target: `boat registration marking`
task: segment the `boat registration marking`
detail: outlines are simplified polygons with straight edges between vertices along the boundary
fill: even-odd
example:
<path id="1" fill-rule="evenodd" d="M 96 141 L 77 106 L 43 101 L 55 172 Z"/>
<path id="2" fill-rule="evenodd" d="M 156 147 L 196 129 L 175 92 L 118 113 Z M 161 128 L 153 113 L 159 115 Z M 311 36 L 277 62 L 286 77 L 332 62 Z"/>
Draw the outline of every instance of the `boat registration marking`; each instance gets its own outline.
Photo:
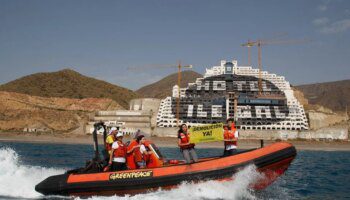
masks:
<path id="1" fill-rule="evenodd" d="M 139 171 L 137 172 L 122 172 L 114 173 L 110 174 L 109 179 L 110 180 L 127 179 L 136 179 L 149 177 L 153 177 L 153 171 Z"/>

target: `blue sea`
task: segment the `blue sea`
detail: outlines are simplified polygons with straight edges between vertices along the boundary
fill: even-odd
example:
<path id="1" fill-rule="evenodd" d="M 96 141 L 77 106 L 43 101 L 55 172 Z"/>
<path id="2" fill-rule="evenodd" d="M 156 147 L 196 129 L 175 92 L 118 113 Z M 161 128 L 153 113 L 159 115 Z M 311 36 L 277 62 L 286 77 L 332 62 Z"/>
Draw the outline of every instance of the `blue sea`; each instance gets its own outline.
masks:
<path id="1" fill-rule="evenodd" d="M 257 191 L 251 190 L 248 186 L 258 174 L 255 170 L 254 166 L 249 166 L 238 173 L 234 181 L 222 182 L 210 181 L 199 183 L 183 183 L 177 188 L 169 191 L 161 190 L 140 195 L 119 197 L 117 196 L 108 197 L 94 196 L 88 199 L 121 199 L 125 200 L 172 199 L 196 199 L 200 200 L 217 199 L 320 199 L 350 199 L 350 152 L 332 151 L 298 151 L 298 155 L 286 173 L 266 189 L 261 191 Z M 34 189 L 35 185 L 49 176 L 63 173 L 67 170 L 84 166 L 85 162 L 91 158 L 93 154 L 93 145 L 49 144 L 4 142 L 0 142 L 0 199 L 65 199 L 65 197 L 47 197 L 37 193 Z M 163 155 L 168 158 L 182 159 L 181 155 L 178 148 L 160 148 Z M 220 155 L 222 154 L 222 149 L 197 149 L 197 153 L 202 157 Z M 67 199 L 74 199 L 74 197 L 70 197 Z"/>

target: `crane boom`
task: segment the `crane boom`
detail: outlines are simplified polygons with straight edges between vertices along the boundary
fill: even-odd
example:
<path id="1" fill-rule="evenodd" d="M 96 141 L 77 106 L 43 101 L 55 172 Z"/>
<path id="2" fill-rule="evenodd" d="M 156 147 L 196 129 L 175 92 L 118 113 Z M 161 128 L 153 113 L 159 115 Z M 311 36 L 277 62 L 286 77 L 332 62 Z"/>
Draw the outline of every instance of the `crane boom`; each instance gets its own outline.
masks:
<path id="1" fill-rule="evenodd" d="M 310 41 L 309 39 L 289 40 L 262 40 L 258 39 L 260 40 L 252 41 L 248 40 L 248 42 L 240 45 L 248 48 L 248 64 L 251 65 L 251 53 L 250 48 L 254 46 L 257 46 L 258 50 L 258 68 L 259 70 L 258 81 L 259 95 L 263 94 L 262 93 L 262 46 L 265 45 L 277 45 L 282 44 L 280 45 L 293 44 L 301 44 L 306 43 Z M 285 35 L 287 34 L 282 34 Z"/>
<path id="2" fill-rule="evenodd" d="M 181 76 L 182 68 L 191 68 L 194 66 L 190 65 L 181 65 L 181 61 L 179 61 L 177 65 L 159 65 L 153 64 L 155 65 L 145 65 L 142 67 L 135 67 L 137 66 L 128 67 L 127 70 L 138 71 L 143 71 L 146 69 L 158 68 L 159 69 L 173 68 L 177 67 L 178 69 L 178 96 L 176 100 L 176 110 L 177 126 L 179 126 L 180 103 L 180 94 L 181 80 Z"/>

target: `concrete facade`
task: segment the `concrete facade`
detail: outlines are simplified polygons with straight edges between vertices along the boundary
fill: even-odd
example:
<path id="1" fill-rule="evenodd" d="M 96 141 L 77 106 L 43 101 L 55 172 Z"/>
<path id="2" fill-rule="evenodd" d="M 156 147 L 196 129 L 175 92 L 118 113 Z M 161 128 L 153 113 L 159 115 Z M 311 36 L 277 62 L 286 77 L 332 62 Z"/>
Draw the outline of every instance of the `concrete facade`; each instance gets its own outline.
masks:
<path id="1" fill-rule="evenodd" d="M 152 136 L 154 127 L 156 126 L 156 118 L 160 103 L 160 99 L 150 98 L 144 98 L 142 99 L 134 99 L 130 101 L 130 110 L 123 110 L 103 111 L 99 111 L 95 112 L 95 114 L 91 116 L 89 122 L 85 126 L 85 134 L 91 134 L 93 130 L 93 124 L 102 121 L 106 123 L 107 129 L 109 129 L 114 126 L 119 127 L 122 132 L 127 135 L 132 134 L 139 130 Z"/>
<path id="2" fill-rule="evenodd" d="M 177 131 L 180 130 L 176 127 L 171 127 L 167 128 L 161 127 L 156 127 L 153 131 L 153 135 L 159 137 L 177 137 Z"/>
<path id="3" fill-rule="evenodd" d="M 240 133 L 240 138 L 243 139 L 255 139 L 274 140 L 278 139 L 285 140 L 297 139 L 314 140 L 348 140 L 349 138 L 348 128 L 344 128 L 338 127 L 340 128 L 323 128 L 318 130 L 296 131 L 291 131 L 283 130 L 285 131 L 280 130 L 272 131 L 266 132 L 268 131 L 253 131 L 241 130 Z"/>
<path id="4" fill-rule="evenodd" d="M 157 119 L 157 115 L 160 105 L 161 101 L 160 99 L 152 98 L 138 98 L 140 99 L 135 99 L 131 100 L 129 104 L 130 106 L 130 110 L 136 111 L 140 111 L 149 112 L 149 113 L 151 116 L 150 126 L 153 128 L 156 127 Z"/>
<path id="5" fill-rule="evenodd" d="M 299 134 L 299 138 L 302 139 L 316 139 L 337 140 L 349 140 L 349 129 L 346 127 L 342 128 L 338 128 L 328 127 L 327 128 L 323 128 L 313 131 L 308 131 L 300 132 Z"/>

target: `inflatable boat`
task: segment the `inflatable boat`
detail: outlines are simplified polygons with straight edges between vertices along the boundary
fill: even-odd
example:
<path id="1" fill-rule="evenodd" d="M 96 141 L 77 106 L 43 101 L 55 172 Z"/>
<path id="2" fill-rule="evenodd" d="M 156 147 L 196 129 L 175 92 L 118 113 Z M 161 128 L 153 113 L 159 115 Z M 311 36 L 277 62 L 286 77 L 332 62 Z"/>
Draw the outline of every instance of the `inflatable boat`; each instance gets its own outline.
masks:
<path id="1" fill-rule="evenodd" d="M 147 140 L 146 145 L 152 153 L 145 169 L 137 169 L 133 162 L 132 154 L 127 159 L 129 170 L 121 171 L 107 171 L 103 170 L 103 161 L 100 160 L 97 153 L 95 157 L 86 167 L 69 171 L 64 174 L 49 177 L 36 185 L 35 190 L 45 195 L 64 195 L 81 196 L 104 195 L 118 195 L 143 193 L 161 188 L 164 189 L 170 189 L 175 187 L 185 181 L 190 182 L 197 182 L 209 180 L 217 180 L 219 181 L 232 180 L 235 174 L 241 169 L 249 165 L 255 165 L 258 172 L 262 173 L 263 177 L 251 186 L 256 189 L 263 189 L 273 182 L 274 180 L 285 172 L 296 155 L 296 151 L 295 147 L 288 143 L 284 142 L 275 143 L 261 148 L 246 150 L 234 155 L 224 157 L 220 156 L 216 157 L 203 158 L 195 163 L 187 164 L 180 160 L 166 160 L 161 154 L 158 148 L 151 142 Z M 94 149 L 98 151 L 97 141 Z M 132 141 L 128 147 L 135 145 Z"/>

